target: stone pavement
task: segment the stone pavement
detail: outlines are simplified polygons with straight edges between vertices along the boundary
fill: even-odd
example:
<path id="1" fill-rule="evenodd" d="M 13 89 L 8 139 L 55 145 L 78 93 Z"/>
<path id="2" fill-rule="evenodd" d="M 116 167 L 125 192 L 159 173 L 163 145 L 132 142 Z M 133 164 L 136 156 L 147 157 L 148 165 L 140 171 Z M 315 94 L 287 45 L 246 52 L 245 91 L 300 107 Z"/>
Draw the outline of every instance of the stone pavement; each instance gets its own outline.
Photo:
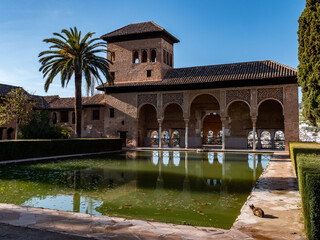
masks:
<path id="1" fill-rule="evenodd" d="M 83 239 L 84 237 L 95 239 L 222 239 L 259 239 L 263 240 L 274 239 L 305 239 L 303 232 L 303 223 L 300 205 L 300 198 L 296 180 L 291 161 L 286 154 L 282 153 L 282 155 L 275 155 L 258 181 L 256 186 L 243 207 L 239 216 L 231 229 L 227 230 L 213 228 L 186 226 L 155 222 L 136 220 L 128 220 L 121 218 L 85 214 L 45 209 L 19 206 L 11 204 L 0 204 L 0 239 L 4 239 L 8 240 L 15 239 Z M 249 203 L 261 207 L 266 214 L 266 218 L 259 218 L 253 215 L 248 206 Z M 35 238 L 26 238 L 32 236 L 38 236 Z M 11 232 L 6 232 L 6 228 Z M 40 237 L 43 233 L 45 237 Z"/>
<path id="2" fill-rule="evenodd" d="M 254 189 L 249 196 L 247 201 L 242 208 L 241 212 L 233 226 L 232 229 L 236 229 L 256 239 L 270 239 L 274 240 L 279 239 L 306 239 L 303 229 L 303 220 L 301 208 L 301 200 L 298 188 L 298 184 L 292 163 L 287 153 L 276 153 L 273 157 L 265 170 L 260 177 Z M 265 214 L 265 218 L 260 218 L 253 215 L 251 210 L 248 204 L 252 204 L 263 209 Z"/>

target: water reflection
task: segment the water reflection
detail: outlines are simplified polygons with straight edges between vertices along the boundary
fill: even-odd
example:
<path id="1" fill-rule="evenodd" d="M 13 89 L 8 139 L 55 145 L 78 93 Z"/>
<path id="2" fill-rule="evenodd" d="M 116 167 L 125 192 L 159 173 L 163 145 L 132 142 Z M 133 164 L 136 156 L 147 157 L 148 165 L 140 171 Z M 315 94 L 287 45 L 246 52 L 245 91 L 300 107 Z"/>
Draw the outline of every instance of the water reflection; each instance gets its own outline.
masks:
<path id="1" fill-rule="evenodd" d="M 141 219 L 150 219 L 150 214 L 156 221 L 159 214 L 159 221 L 163 221 L 165 215 L 167 221 L 180 224 L 186 219 L 196 225 L 221 227 L 225 228 L 231 226 L 257 179 L 271 158 L 267 155 L 251 154 L 239 154 L 215 152 L 200 153 L 177 151 L 145 151 L 141 152 L 127 152 L 123 154 L 105 158 L 87 159 L 80 159 L 25 165 L 0 167 L 0 202 L 86 213 L 134 217 Z"/>

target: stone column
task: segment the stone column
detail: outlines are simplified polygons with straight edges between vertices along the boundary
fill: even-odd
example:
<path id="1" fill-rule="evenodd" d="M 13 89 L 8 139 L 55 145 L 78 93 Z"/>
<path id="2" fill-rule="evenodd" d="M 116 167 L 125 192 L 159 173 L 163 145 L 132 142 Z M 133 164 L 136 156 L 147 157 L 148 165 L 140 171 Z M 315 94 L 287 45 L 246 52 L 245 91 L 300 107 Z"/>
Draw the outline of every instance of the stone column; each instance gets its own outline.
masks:
<path id="1" fill-rule="evenodd" d="M 253 131 L 253 149 L 255 152 L 256 148 L 256 123 L 257 119 L 256 117 L 252 117 L 252 122 L 253 128 L 252 133 Z"/>
<path id="2" fill-rule="evenodd" d="M 226 118 L 221 118 L 222 126 L 222 150 L 225 150 L 225 130 L 226 122 Z"/>
<path id="3" fill-rule="evenodd" d="M 162 119 L 158 119 L 159 127 L 159 148 L 163 147 L 162 146 L 162 133 L 161 135 L 162 131 L 162 124 L 163 120 Z"/>
<path id="4" fill-rule="evenodd" d="M 184 119 L 185 123 L 185 147 L 187 150 L 188 146 L 188 125 L 189 119 Z"/>

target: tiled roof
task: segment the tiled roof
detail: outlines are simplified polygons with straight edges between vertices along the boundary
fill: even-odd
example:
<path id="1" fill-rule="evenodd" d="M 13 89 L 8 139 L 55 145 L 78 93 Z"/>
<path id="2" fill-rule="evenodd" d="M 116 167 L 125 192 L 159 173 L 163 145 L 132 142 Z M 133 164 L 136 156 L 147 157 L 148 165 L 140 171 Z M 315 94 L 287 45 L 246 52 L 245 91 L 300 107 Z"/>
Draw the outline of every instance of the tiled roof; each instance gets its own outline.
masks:
<path id="1" fill-rule="evenodd" d="M 57 95 L 53 95 L 51 96 L 47 96 L 39 97 L 39 99 L 37 99 L 37 108 L 46 109 L 73 109 L 74 107 L 74 99 L 73 97 L 61 98 Z M 100 105 L 104 105 L 105 101 L 104 100 L 104 94 L 97 94 L 91 97 L 83 97 L 82 100 L 82 105 L 85 106 Z"/>
<path id="2" fill-rule="evenodd" d="M 4 84 L 0 84 L 0 96 L 4 96 L 8 94 L 12 89 L 20 88 L 22 87 L 9 85 Z M 22 88 L 23 91 L 28 95 L 30 94 L 28 93 Z"/>
<path id="3" fill-rule="evenodd" d="M 249 62 L 228 64 L 205 66 L 172 69 L 168 70 L 162 80 L 156 81 L 140 82 L 120 83 L 116 83 L 112 86 L 108 86 L 107 88 L 127 87 L 134 86 L 146 86 L 151 85 L 155 86 L 160 85 L 177 85 L 192 84 L 221 82 L 249 80 L 253 80 L 257 82 L 264 80 L 276 78 L 293 77 L 297 77 L 297 70 L 270 60 Z M 102 85 L 96 88 L 103 91 Z"/>
<path id="4" fill-rule="evenodd" d="M 151 21 L 148 22 L 144 22 L 140 23 L 130 24 L 121 28 L 101 36 L 101 38 L 108 41 L 110 39 L 116 37 L 126 36 L 133 35 L 138 35 L 152 33 L 162 33 L 168 36 L 172 41 L 176 43 L 180 41 L 165 30 L 165 29 Z"/>

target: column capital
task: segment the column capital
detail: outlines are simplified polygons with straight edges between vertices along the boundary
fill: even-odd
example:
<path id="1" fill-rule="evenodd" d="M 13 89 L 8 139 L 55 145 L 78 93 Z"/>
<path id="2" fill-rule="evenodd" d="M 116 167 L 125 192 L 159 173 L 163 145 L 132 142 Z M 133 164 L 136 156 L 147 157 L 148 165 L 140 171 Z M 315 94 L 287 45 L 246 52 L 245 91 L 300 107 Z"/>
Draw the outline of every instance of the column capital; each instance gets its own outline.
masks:
<path id="1" fill-rule="evenodd" d="M 188 124 L 189 120 L 190 119 L 184 119 L 185 123 Z"/>
<path id="2" fill-rule="evenodd" d="M 157 119 L 159 124 L 162 124 L 163 120 L 164 119 Z"/>

